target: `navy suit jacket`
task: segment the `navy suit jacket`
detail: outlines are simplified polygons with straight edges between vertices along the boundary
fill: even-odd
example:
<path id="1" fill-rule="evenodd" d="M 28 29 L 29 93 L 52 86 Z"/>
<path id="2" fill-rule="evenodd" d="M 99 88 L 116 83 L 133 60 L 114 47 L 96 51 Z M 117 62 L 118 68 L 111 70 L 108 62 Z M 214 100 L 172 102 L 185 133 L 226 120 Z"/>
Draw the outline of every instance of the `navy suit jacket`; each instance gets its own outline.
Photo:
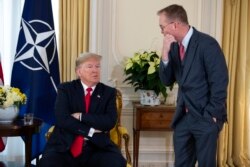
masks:
<path id="1" fill-rule="evenodd" d="M 61 84 L 58 88 L 58 93 L 56 101 L 55 108 L 56 121 L 55 128 L 49 139 L 46 146 L 45 151 L 53 151 L 64 152 L 69 150 L 74 140 L 77 135 L 81 135 L 89 139 L 89 141 L 98 147 L 102 149 L 117 150 L 115 144 L 110 140 L 109 136 L 109 132 L 115 125 L 117 120 L 116 103 L 116 90 L 99 82 L 96 87 L 91 96 L 91 100 L 89 109 L 88 114 L 86 114 L 85 107 L 85 98 L 83 87 L 79 79 L 73 81 Z M 100 130 L 104 133 L 96 133 L 91 137 L 87 136 L 91 127 Z M 82 112 L 82 120 L 81 122 L 70 115 L 77 112 Z"/>
<path id="2" fill-rule="evenodd" d="M 186 107 L 191 114 L 200 119 L 205 119 L 211 121 L 213 121 L 212 117 L 217 118 L 217 123 L 220 129 L 221 129 L 223 122 L 227 120 L 226 105 L 228 79 L 228 72 L 223 52 L 215 39 L 206 34 L 199 32 L 194 27 L 193 35 L 192 35 L 187 48 L 184 59 L 181 63 L 179 56 L 179 48 L 178 43 L 174 43 L 171 45 L 171 49 L 169 53 L 169 61 L 167 65 L 162 62 L 160 64 L 160 78 L 163 83 L 168 86 L 176 82 L 178 83 L 179 87 L 178 91 L 176 111 L 172 121 L 172 127 L 174 127 L 183 116 Z"/>

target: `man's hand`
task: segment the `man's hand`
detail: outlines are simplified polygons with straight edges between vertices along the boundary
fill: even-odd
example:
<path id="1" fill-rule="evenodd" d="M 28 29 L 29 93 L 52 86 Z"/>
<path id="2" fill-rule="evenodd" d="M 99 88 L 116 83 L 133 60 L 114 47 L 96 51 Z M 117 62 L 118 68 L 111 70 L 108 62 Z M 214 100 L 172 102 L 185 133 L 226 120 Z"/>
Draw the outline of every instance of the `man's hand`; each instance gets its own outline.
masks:
<path id="1" fill-rule="evenodd" d="M 94 133 L 101 133 L 102 131 L 97 129 L 96 128 Z"/>
<path id="2" fill-rule="evenodd" d="M 174 42 L 176 42 L 176 40 L 174 36 L 169 34 L 166 34 L 164 37 L 163 41 L 162 56 L 162 60 L 164 61 L 168 61 L 168 54 L 170 50 L 171 44 Z"/>

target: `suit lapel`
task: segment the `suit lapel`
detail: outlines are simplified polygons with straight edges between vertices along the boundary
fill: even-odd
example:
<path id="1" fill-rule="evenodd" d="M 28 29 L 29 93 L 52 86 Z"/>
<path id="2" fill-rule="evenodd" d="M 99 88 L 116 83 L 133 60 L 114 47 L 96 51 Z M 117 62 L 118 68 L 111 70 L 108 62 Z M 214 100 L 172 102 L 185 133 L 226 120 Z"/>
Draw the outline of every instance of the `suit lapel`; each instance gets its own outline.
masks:
<path id="1" fill-rule="evenodd" d="M 102 88 L 99 82 L 96 86 L 95 90 L 94 91 L 91 96 L 91 99 L 89 108 L 89 112 L 94 113 L 95 113 L 97 106 L 99 106 L 100 101 L 101 103 L 102 95 L 102 91 L 103 93 Z"/>
<path id="2" fill-rule="evenodd" d="M 197 39 L 198 35 L 196 30 L 194 28 L 194 31 L 189 43 L 189 45 L 186 53 L 186 57 L 184 59 L 185 63 L 183 68 L 183 72 L 181 80 L 181 84 L 183 84 L 189 72 L 195 56 L 195 54 L 197 47 Z"/>
<path id="3" fill-rule="evenodd" d="M 87 112 L 85 110 L 86 107 L 85 102 L 85 97 L 84 99 L 85 95 L 84 90 L 80 80 L 79 79 L 77 83 L 76 94 L 76 100 L 78 101 L 77 104 L 78 105 L 80 106 L 76 107 L 80 109 L 82 113 L 83 113 Z"/>

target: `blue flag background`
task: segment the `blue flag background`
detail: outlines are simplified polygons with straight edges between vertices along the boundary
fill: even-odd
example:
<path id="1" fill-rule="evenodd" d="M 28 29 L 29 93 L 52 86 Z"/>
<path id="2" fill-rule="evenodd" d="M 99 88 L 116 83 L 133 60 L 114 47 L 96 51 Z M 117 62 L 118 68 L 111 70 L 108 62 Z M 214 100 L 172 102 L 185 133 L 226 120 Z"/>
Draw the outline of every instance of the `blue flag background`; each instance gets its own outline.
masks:
<path id="1" fill-rule="evenodd" d="M 32 149 L 32 158 L 36 158 L 43 150 L 46 143 L 45 134 L 51 125 L 53 125 L 55 121 L 54 110 L 54 104 L 57 92 L 57 88 L 56 88 L 60 81 L 59 75 L 58 58 L 56 40 L 54 28 L 53 15 L 52 11 L 51 0 L 25 0 L 21 22 L 20 30 L 18 40 L 12 73 L 11 86 L 20 88 L 27 96 L 27 102 L 25 105 L 21 106 L 19 115 L 21 116 L 29 112 L 34 113 L 34 116 L 43 120 L 40 133 L 33 136 Z"/>

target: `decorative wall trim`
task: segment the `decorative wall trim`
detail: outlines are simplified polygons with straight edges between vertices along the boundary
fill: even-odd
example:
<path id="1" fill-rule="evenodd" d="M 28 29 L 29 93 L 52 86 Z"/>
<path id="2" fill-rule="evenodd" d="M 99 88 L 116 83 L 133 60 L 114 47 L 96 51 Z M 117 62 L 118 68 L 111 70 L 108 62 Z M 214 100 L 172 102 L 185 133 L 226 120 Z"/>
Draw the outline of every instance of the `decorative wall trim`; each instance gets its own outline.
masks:
<path id="1" fill-rule="evenodd" d="M 111 54 L 115 61 L 117 65 L 122 66 L 121 62 L 123 62 L 118 58 L 120 57 L 122 58 L 121 54 L 118 49 L 117 44 L 117 36 L 118 32 L 117 31 L 118 27 L 117 22 L 117 0 L 111 0 L 112 10 L 111 29 Z"/>

